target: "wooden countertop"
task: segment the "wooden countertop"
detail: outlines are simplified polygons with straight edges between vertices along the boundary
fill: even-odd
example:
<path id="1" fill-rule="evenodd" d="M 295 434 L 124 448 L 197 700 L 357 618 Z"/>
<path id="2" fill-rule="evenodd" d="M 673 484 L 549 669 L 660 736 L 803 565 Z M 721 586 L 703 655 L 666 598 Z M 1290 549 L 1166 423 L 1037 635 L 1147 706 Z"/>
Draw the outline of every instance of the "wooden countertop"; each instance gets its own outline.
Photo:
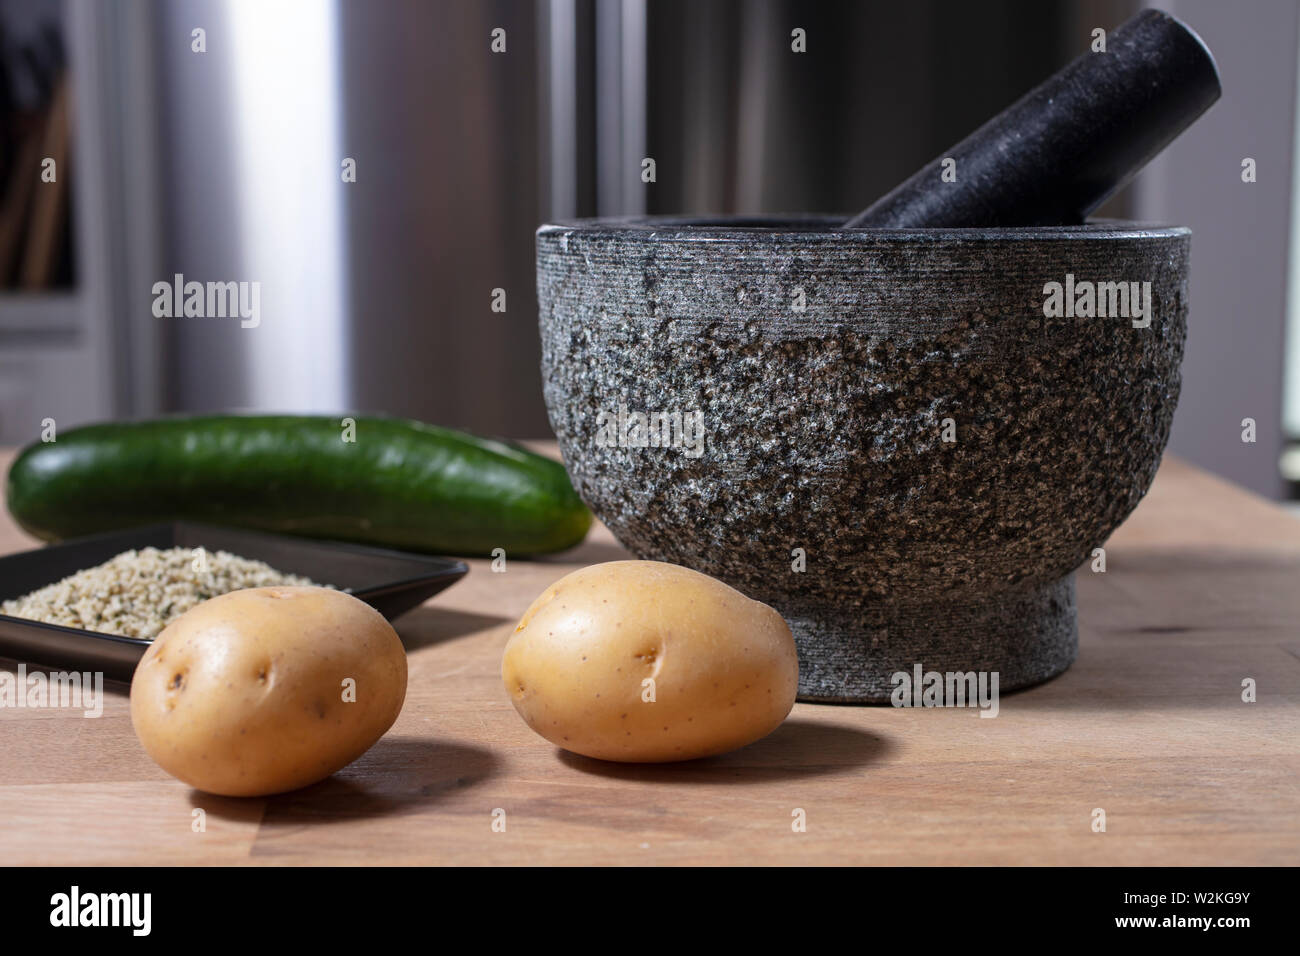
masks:
<path id="1" fill-rule="evenodd" d="M 397 622 L 410 656 L 409 696 L 395 728 L 359 761 L 312 789 L 267 799 L 221 799 L 194 791 L 154 766 L 132 734 L 125 688 L 114 688 L 99 720 L 66 710 L 0 709 L 0 864 L 352 863 L 449 864 L 858 864 L 1296 864 L 1300 853 L 1300 524 L 1283 510 L 1177 460 L 1166 460 L 1148 497 L 1107 545 L 1107 573 L 1080 573 L 1081 656 L 1068 673 L 1035 689 L 1004 696 L 996 719 L 979 719 L 975 710 L 860 708 L 800 704 L 774 735 L 737 753 L 690 764 L 646 767 L 603 764 L 561 752 L 526 728 L 505 696 L 498 673 L 502 649 L 518 616 L 544 587 L 576 566 L 625 556 L 603 527 L 575 552 L 541 563 L 511 562 L 503 575 L 476 560 L 467 579 Z M 0 553 L 34 544 L 0 515 Z M 1240 700 L 1246 676 L 1258 683 L 1258 703 Z M 1092 832 L 1093 808 L 1105 809 L 1106 833 Z M 794 809 L 806 811 L 807 832 L 792 831 Z M 194 807 L 206 811 L 206 831 L 193 831 Z M 506 811 L 506 832 L 493 832 L 493 811 Z"/>

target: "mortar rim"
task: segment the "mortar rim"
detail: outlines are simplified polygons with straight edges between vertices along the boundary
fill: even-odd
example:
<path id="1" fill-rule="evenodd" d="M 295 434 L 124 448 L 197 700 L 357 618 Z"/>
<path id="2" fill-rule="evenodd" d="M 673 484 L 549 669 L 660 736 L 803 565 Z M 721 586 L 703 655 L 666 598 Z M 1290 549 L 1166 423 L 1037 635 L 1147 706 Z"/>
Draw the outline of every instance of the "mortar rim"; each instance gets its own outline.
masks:
<path id="1" fill-rule="evenodd" d="M 651 242 L 723 242 L 756 237 L 819 242 L 950 240 L 969 242 L 1022 241 L 1056 241 L 1144 239 L 1176 239 L 1191 236 L 1190 227 L 1132 220 L 1097 218 L 1080 225 L 1053 225 L 1049 226 L 900 229 L 872 228 L 839 229 L 848 215 L 814 214 L 784 214 L 753 216 L 695 215 L 668 215 L 576 218 L 545 223 L 536 230 L 537 239 L 579 232 L 587 236 L 620 237 Z"/>

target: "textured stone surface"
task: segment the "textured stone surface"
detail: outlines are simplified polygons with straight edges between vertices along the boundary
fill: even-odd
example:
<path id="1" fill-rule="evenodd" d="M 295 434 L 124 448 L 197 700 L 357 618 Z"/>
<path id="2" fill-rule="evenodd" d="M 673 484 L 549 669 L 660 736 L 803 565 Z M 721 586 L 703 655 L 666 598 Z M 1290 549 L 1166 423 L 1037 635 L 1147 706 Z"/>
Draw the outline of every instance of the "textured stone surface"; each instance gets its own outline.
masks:
<path id="1" fill-rule="evenodd" d="M 623 544 L 641 557 L 678 562 L 718 577 L 785 614 L 800 646 L 802 699 L 873 701 L 887 699 L 896 670 L 998 670 L 1002 691 L 1043 680 L 1069 667 L 1077 637 L 1071 573 L 1128 514 L 1148 488 L 1167 440 L 1179 386 L 1186 322 L 1188 232 L 1117 224 L 1014 230 L 836 231 L 828 218 L 701 227 L 677 220 L 589 221 L 543 227 L 538 234 L 538 274 L 545 399 L 574 487 Z M 1151 281 L 1152 326 L 1135 330 L 1127 318 L 1045 318 L 1043 286 L 1070 273 L 1079 281 Z M 629 411 L 703 412 L 706 449 L 696 458 L 679 448 L 619 447 L 601 439 L 599 415 L 624 405 Z M 806 551 L 806 572 L 792 570 L 795 548 Z M 944 419 L 952 419 L 957 441 L 944 442 Z"/>

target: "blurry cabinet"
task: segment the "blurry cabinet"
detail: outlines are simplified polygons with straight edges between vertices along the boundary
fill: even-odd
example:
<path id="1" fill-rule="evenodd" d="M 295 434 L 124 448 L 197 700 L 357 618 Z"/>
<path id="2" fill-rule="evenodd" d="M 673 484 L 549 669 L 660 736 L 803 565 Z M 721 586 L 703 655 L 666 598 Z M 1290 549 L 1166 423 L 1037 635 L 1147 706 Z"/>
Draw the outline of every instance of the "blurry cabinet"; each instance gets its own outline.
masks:
<path id="1" fill-rule="evenodd" d="M 28 193 L 18 200 L 0 200 L 11 218 L 8 233 L 17 235 L 18 245 L 0 283 L 0 444 L 20 444 L 36 439 L 47 417 L 63 428 L 93 420 L 152 411 L 160 398 L 157 364 L 148 357 L 157 349 L 156 329 L 139 319 L 139 305 L 157 271 L 156 179 L 151 180 L 149 97 L 138 100 L 139 86 L 149 84 L 145 3 L 98 4 L 88 0 L 0 0 L 0 43 L 20 64 L 7 72 L 6 118 L 28 119 L 21 107 L 40 95 L 42 85 L 58 88 L 68 107 L 53 110 L 35 150 L 19 136 L 6 136 L 6 182 L 0 186 L 0 196 L 14 193 L 15 182 Z M 57 155 L 50 181 L 50 152 Z"/>

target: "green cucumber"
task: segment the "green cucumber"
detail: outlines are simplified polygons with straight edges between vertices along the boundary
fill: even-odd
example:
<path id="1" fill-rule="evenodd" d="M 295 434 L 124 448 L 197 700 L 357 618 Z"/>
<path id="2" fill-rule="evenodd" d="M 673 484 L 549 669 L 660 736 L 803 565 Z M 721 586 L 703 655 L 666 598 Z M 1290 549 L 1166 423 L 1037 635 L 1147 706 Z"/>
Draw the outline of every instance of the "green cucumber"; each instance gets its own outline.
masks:
<path id="1" fill-rule="evenodd" d="M 56 434 L 56 441 L 32 443 L 14 461 L 7 480 L 7 504 L 21 528 L 48 541 L 171 520 L 187 520 L 433 553 L 488 555 L 499 547 L 512 556 L 560 551 L 582 541 L 592 520 L 559 463 L 512 444 L 408 420 L 354 416 L 351 436 L 342 417 L 225 415 L 89 425 Z"/>

